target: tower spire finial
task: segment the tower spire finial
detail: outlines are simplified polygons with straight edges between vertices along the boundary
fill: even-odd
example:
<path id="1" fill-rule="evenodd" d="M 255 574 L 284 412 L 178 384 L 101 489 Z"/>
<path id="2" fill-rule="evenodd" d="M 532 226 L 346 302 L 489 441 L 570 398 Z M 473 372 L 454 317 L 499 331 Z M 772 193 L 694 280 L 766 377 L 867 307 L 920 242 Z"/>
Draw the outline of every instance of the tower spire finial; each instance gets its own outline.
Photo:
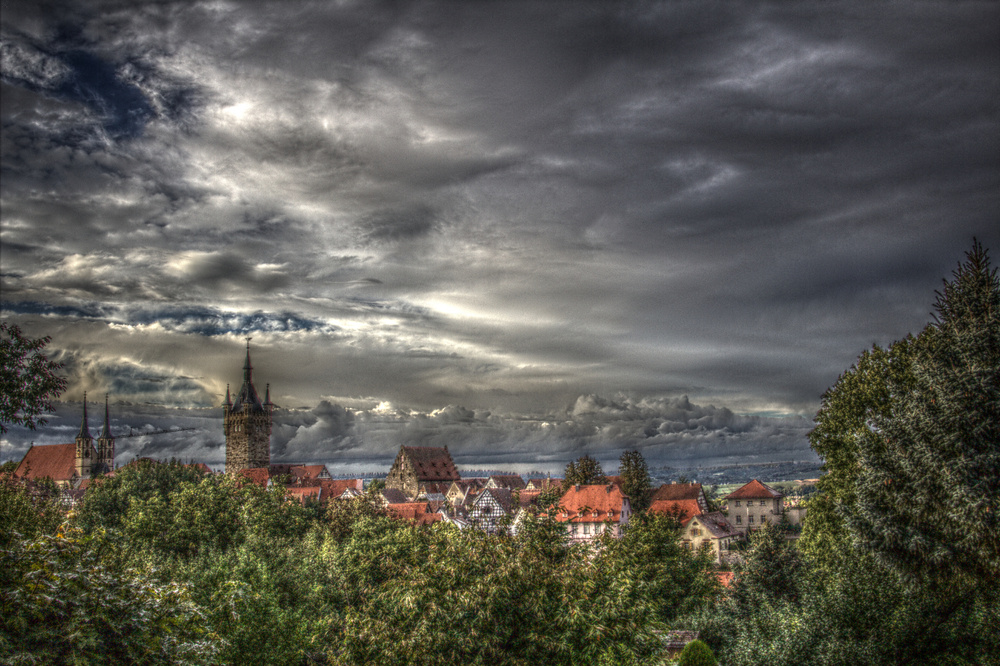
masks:
<path id="1" fill-rule="evenodd" d="M 250 358 L 250 346 L 251 336 L 246 338 L 247 343 L 246 358 L 244 366 L 244 381 L 249 383 L 252 379 L 252 366 Z"/>
<path id="2" fill-rule="evenodd" d="M 100 439 L 111 439 L 112 437 L 110 431 L 109 406 L 109 395 L 110 394 L 106 393 L 105 398 L 105 417 L 102 431 L 100 435 Z"/>
<path id="3" fill-rule="evenodd" d="M 88 423 L 86 391 L 84 392 L 83 405 L 83 413 L 81 427 L 77 437 L 79 439 L 93 439 L 89 431 Z"/>

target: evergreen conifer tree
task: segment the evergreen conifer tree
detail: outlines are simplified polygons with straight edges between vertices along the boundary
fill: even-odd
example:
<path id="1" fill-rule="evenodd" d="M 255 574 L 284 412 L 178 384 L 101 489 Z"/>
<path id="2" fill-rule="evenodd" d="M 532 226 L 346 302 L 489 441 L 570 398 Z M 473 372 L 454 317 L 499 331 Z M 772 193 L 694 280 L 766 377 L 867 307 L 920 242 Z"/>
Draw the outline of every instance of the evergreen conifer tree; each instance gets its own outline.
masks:
<path id="1" fill-rule="evenodd" d="M 956 576 L 970 575 L 987 585 L 1000 573 L 1000 327 L 1000 282 L 985 249 L 977 242 L 936 298 L 936 319 L 915 339 L 909 372 L 889 378 L 890 410 L 871 412 L 869 423 L 872 436 L 858 438 L 856 508 L 846 518 L 855 541 L 901 572 L 944 581 Z"/>

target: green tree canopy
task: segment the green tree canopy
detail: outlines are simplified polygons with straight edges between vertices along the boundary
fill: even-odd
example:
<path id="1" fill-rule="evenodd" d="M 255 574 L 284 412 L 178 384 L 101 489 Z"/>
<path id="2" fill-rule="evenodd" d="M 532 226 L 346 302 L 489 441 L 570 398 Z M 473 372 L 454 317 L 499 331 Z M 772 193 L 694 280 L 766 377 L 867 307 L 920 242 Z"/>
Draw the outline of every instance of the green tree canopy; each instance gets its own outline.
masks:
<path id="1" fill-rule="evenodd" d="M 936 298 L 936 318 L 913 342 L 908 371 L 890 372 L 887 377 L 888 405 L 875 404 L 867 416 L 868 435 L 856 439 L 855 509 L 845 513 L 852 536 L 861 545 L 901 572 L 944 580 L 969 573 L 985 585 L 1000 575 L 1000 312 L 1000 282 L 985 249 L 977 242 Z"/>
<path id="2" fill-rule="evenodd" d="M 62 365 L 47 358 L 42 349 L 51 341 L 48 336 L 36 339 L 27 338 L 21 332 L 18 326 L 0 322 L 0 434 L 6 433 L 8 424 L 21 425 L 33 430 L 39 425 L 43 425 L 48 421 L 39 415 L 52 411 L 51 401 L 66 389 L 66 379 L 56 374 Z"/>
<path id="3" fill-rule="evenodd" d="M 563 482 L 563 489 L 565 490 L 576 484 L 582 485 L 606 483 L 607 479 L 599 462 L 589 455 L 584 455 L 578 459 L 567 464 Z"/>
<path id="4" fill-rule="evenodd" d="M 653 490 L 647 464 L 640 452 L 636 450 L 626 451 L 621 455 L 618 475 L 621 479 L 621 488 L 624 493 L 629 496 L 633 511 L 643 511 L 649 506 Z"/>

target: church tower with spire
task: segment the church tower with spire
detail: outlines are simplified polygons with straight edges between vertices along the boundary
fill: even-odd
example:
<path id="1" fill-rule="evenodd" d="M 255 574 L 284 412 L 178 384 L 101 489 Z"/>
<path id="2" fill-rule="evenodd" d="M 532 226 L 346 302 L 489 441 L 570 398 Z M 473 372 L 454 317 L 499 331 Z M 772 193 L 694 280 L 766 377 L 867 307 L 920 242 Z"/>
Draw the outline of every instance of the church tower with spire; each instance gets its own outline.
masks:
<path id="1" fill-rule="evenodd" d="M 97 457 L 93 472 L 101 471 L 106 473 L 114 470 L 115 446 L 115 438 L 111 435 L 109 413 L 108 395 L 106 394 L 105 414 L 104 425 L 97 441 Z"/>
<path id="2" fill-rule="evenodd" d="M 83 406 L 83 413 L 81 427 L 75 440 L 75 460 L 74 464 L 76 475 L 81 478 L 85 478 L 91 476 L 94 464 L 97 460 L 97 452 L 94 447 L 93 442 L 93 438 L 89 430 L 87 411 L 86 393 L 84 393 Z"/>
<path id="3" fill-rule="evenodd" d="M 270 466 L 270 438 L 272 426 L 272 404 L 270 400 L 268 387 L 263 402 L 253 384 L 249 342 L 248 337 L 243 382 L 241 389 L 233 401 L 228 385 L 225 401 L 222 406 L 224 413 L 224 429 L 226 440 L 226 473 L 233 473 L 244 469 Z"/>

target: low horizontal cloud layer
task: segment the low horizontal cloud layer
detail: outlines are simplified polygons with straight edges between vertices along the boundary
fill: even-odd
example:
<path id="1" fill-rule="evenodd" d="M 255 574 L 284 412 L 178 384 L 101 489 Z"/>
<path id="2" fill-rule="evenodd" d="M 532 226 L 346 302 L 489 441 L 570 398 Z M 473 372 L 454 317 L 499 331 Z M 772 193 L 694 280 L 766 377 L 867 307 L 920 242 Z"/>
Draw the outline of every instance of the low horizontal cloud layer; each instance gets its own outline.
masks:
<path id="1" fill-rule="evenodd" d="M 273 462 L 326 462 L 333 473 L 387 472 L 400 446 L 448 446 L 457 464 L 464 469 L 492 468 L 560 472 L 568 462 L 586 454 L 600 459 L 611 471 L 624 450 L 639 450 L 652 466 L 665 465 L 816 460 L 804 437 L 813 424 L 809 420 L 738 415 L 727 409 L 694 404 L 685 396 L 674 398 L 605 397 L 582 395 L 567 409 L 550 413 L 543 419 L 478 411 L 452 405 L 427 413 L 397 408 L 385 403 L 352 409 L 325 400 L 312 409 L 276 409 L 270 450 Z M 140 456 L 166 459 L 171 457 L 220 465 L 225 461 L 221 409 L 167 409 L 144 404 L 116 403 L 111 406 L 112 432 L 120 437 L 117 446 L 119 464 Z M 82 404 L 59 402 L 49 424 L 30 434 L 36 445 L 72 441 L 81 424 Z M 5 442 L 4 458 L 17 460 L 24 452 L 29 431 L 14 426 Z M 98 402 L 89 407 L 91 431 L 96 433 L 101 420 Z"/>

